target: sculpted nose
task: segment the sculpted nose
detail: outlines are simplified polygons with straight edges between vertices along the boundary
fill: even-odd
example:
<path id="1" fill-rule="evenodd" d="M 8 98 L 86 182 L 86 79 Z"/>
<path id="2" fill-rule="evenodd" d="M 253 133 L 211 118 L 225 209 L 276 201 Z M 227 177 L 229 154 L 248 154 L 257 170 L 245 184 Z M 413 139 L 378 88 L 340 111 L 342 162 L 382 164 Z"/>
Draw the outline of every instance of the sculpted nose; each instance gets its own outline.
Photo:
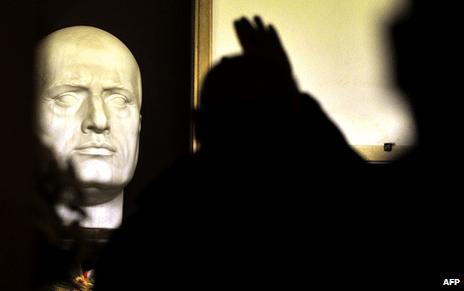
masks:
<path id="1" fill-rule="evenodd" d="M 90 97 L 87 101 L 87 111 L 82 123 L 82 131 L 85 133 L 93 132 L 101 134 L 102 133 L 108 133 L 110 130 L 110 125 L 109 125 L 107 113 L 105 109 L 105 105 L 103 100 L 99 97 Z"/>

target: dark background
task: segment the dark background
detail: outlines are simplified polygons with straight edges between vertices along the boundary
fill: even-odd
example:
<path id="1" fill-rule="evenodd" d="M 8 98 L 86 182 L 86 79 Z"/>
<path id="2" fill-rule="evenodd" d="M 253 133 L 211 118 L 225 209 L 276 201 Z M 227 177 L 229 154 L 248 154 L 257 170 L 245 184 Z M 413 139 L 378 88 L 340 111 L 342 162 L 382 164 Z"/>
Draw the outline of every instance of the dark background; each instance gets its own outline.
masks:
<path id="1" fill-rule="evenodd" d="M 71 25 L 92 25 L 106 30 L 122 40 L 132 51 L 141 66 L 143 82 L 143 119 L 139 163 L 133 181 L 127 188 L 128 207 L 135 195 L 177 158 L 189 152 L 190 136 L 190 116 L 192 36 L 192 1 L 183 0 L 143 1 L 3 1 L 0 7 L 0 79 L 2 92 L 0 110 L 1 139 L 0 196 L 0 290 L 27 290 L 33 270 L 31 266 L 34 253 L 34 236 L 28 204 L 35 190 L 33 140 L 31 121 L 32 87 L 32 50 L 36 41 L 54 30 Z M 460 142 L 462 127 L 462 73 L 454 71 L 463 69 L 456 64 L 462 57 L 462 50 L 458 50 L 459 37 L 462 33 L 461 9 L 453 6 L 456 1 L 441 1 L 432 5 L 425 1 L 412 1 L 414 10 L 395 38 L 397 83 L 408 96 L 415 110 L 422 136 L 420 148 L 407 164 L 384 168 L 370 184 L 369 193 L 379 198 L 386 211 L 385 219 L 396 233 L 398 225 L 405 235 L 397 243 L 405 248 L 406 258 L 414 257 L 409 252 L 419 253 L 420 257 L 436 267 L 421 274 L 412 268 L 410 279 L 417 281 L 415 275 L 432 274 L 424 283 L 434 281 L 441 287 L 438 275 L 449 271 L 462 270 L 462 241 L 456 238 L 462 231 L 462 180 Z M 441 265 L 432 262 L 434 251 L 442 260 Z M 363 177 L 352 177 L 362 184 L 367 180 Z M 400 260 L 393 270 L 400 266 L 411 269 Z"/>

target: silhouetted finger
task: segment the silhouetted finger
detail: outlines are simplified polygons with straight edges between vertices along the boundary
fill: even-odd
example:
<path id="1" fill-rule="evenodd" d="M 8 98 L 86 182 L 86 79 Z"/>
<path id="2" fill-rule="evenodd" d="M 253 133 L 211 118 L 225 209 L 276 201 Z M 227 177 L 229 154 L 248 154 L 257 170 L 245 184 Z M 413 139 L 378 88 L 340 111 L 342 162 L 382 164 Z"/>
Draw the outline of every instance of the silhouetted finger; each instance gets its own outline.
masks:
<path id="1" fill-rule="evenodd" d="M 290 71 L 291 71 L 291 65 L 285 50 L 283 46 L 277 31 L 276 30 L 273 25 L 269 25 L 268 33 L 272 43 L 273 49 L 274 47 L 275 52 L 279 54 L 282 62 L 287 66 Z"/>
<path id="2" fill-rule="evenodd" d="M 269 26 L 268 32 L 269 30 L 269 36 L 274 46 L 279 49 L 284 50 L 279 36 L 276 30 L 272 24 Z"/>
<path id="3" fill-rule="evenodd" d="M 269 37 L 271 41 L 274 48 L 275 49 L 286 56 L 285 50 L 280 39 L 280 37 L 277 32 L 273 25 L 270 25 L 269 28 Z"/>
<path id="4" fill-rule="evenodd" d="M 249 53 L 252 48 L 253 43 L 252 38 L 252 28 L 250 23 L 244 18 L 240 18 L 240 19 L 234 22 L 235 30 L 240 43 L 244 53 Z"/>
<path id="5" fill-rule="evenodd" d="M 259 33 L 263 33 L 264 34 L 266 30 L 266 29 L 262 20 L 261 17 L 256 15 L 255 17 L 254 15 L 254 20 L 256 25 L 256 29 Z"/>
<path id="6" fill-rule="evenodd" d="M 252 25 L 248 19 L 243 17 L 239 20 L 239 24 L 242 35 L 242 42 L 244 50 L 246 54 L 251 54 L 256 52 L 258 44 L 256 43 L 258 42 L 254 27 Z"/>

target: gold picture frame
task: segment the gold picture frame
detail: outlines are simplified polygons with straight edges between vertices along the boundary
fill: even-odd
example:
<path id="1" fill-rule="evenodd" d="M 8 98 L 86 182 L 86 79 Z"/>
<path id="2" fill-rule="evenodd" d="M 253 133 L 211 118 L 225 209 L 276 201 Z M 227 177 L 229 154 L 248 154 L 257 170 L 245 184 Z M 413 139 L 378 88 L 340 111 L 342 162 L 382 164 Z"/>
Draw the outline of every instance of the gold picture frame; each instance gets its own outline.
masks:
<path id="1" fill-rule="evenodd" d="M 213 0 L 194 0 L 194 60 L 193 89 L 192 108 L 197 109 L 200 107 L 199 96 L 203 80 L 206 74 L 212 65 L 213 29 Z M 411 150 L 412 146 L 396 145 L 393 143 L 386 143 L 383 145 L 351 145 L 365 160 L 371 163 L 388 163 L 399 158 Z M 192 151 L 197 151 L 199 146 L 193 134 Z"/>

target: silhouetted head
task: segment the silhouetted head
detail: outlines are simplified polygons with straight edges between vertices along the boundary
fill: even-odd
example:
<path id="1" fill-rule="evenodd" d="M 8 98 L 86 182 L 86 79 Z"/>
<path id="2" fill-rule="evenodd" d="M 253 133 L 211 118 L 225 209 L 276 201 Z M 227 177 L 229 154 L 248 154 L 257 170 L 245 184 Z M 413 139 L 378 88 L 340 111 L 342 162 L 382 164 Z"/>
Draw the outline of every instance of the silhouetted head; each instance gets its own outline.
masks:
<path id="1" fill-rule="evenodd" d="M 460 10 L 450 6 L 452 1 L 433 2 L 416 0 L 411 2 L 409 12 L 393 23 L 391 29 L 391 37 L 394 50 L 397 82 L 400 88 L 406 93 L 414 112 L 418 129 L 419 147 L 436 148 L 432 150 L 437 152 L 436 147 L 447 144 L 447 140 L 456 133 L 456 126 L 461 123 L 460 118 L 462 107 L 457 104 L 461 102 L 455 93 L 460 91 L 460 80 L 456 80 L 455 65 L 462 53 L 455 51 L 458 34 L 455 30 L 463 26 L 458 23 L 460 18 L 453 14 Z"/>
<path id="2" fill-rule="evenodd" d="M 197 118 L 197 136 L 202 146 L 206 147 L 219 145 L 224 146 L 253 146 L 264 142 L 269 144 L 270 140 L 279 135 L 278 127 L 283 125 L 282 121 L 287 117 L 291 107 L 292 97 L 296 92 L 292 77 L 286 72 L 268 60 L 255 57 L 239 56 L 240 57 L 225 58 L 209 72 L 204 82 L 201 94 L 200 107 Z"/>

